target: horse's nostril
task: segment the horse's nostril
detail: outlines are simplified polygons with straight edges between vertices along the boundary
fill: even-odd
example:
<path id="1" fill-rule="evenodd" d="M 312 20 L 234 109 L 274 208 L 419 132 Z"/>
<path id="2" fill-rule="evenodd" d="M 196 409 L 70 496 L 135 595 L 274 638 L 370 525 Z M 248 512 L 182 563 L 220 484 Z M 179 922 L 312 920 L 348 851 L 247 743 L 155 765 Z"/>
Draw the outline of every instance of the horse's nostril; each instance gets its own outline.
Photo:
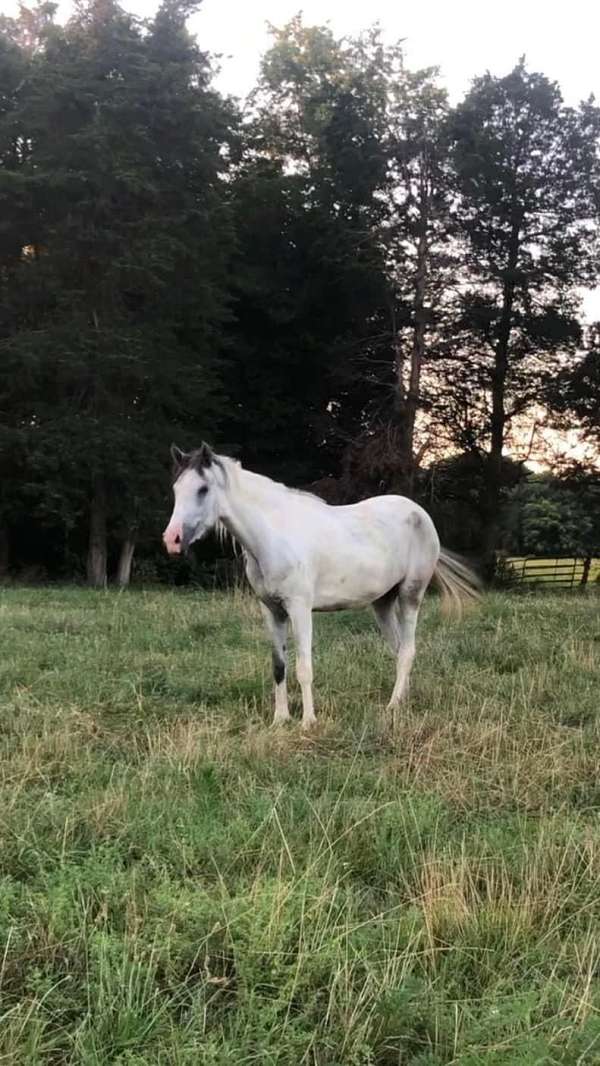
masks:
<path id="1" fill-rule="evenodd" d="M 178 533 L 175 537 L 175 544 L 180 544 L 181 542 L 181 538 L 179 534 Z"/>

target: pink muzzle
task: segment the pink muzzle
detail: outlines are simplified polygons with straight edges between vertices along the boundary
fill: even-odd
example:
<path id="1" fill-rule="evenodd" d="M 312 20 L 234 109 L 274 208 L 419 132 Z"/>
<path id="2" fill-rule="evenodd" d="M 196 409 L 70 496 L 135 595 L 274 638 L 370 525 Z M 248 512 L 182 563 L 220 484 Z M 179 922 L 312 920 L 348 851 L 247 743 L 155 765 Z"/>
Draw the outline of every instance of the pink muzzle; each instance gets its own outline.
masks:
<path id="1" fill-rule="evenodd" d="M 182 550 L 183 534 L 182 524 L 178 523 L 169 523 L 163 534 L 163 539 L 167 552 L 171 555 L 181 554 Z"/>

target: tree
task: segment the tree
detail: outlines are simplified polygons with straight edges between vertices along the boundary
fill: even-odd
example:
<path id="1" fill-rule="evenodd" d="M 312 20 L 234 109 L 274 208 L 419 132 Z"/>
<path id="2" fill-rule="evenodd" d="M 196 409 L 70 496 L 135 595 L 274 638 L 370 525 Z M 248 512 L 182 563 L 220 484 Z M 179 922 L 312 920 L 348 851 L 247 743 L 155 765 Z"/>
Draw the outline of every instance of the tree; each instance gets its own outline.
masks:
<path id="1" fill-rule="evenodd" d="M 600 323 L 596 323 L 587 330 L 586 346 L 579 359 L 572 364 L 561 369 L 557 375 L 549 376 L 546 383 L 546 399 L 560 427 L 572 426 L 574 417 L 581 430 L 583 441 L 589 444 L 592 454 L 592 465 L 598 466 L 600 462 Z"/>
<path id="2" fill-rule="evenodd" d="M 51 0 L 38 0 L 31 8 L 19 1 L 19 12 L 17 17 L 0 16 L 0 34 L 6 39 L 10 40 L 27 56 L 31 56 L 43 47 L 49 35 L 54 28 L 54 18 L 59 5 Z"/>
<path id="3" fill-rule="evenodd" d="M 477 431 L 476 446 L 486 451 L 486 550 L 491 557 L 498 541 L 502 462 L 508 427 L 515 415 L 526 410 L 539 395 L 543 376 L 567 357 L 572 359 L 580 342 L 577 287 L 593 285 L 598 272 L 597 235 L 594 198 L 597 178 L 598 109 L 589 103 L 577 110 L 564 106 L 557 86 L 542 75 L 528 72 L 522 61 L 506 78 L 487 76 L 477 79 L 463 103 L 456 108 L 450 128 L 458 196 L 455 214 L 466 243 L 465 267 L 447 366 L 447 394 L 456 395 L 456 381 L 471 400 L 469 410 L 470 432 Z"/>
<path id="4" fill-rule="evenodd" d="M 442 542 L 455 550 L 474 556 L 480 556 L 485 521 L 486 473 L 484 457 L 476 452 L 468 451 L 440 458 L 422 470 L 417 485 L 418 500 L 428 510 L 434 521 Z M 521 483 L 527 472 L 522 465 L 504 458 L 502 476 L 506 494 L 510 494 Z"/>
<path id="5" fill-rule="evenodd" d="M 19 20 L 3 19 L 0 23 L 0 344 L 21 319 L 22 291 L 18 278 L 24 240 L 22 203 L 12 195 L 14 171 L 18 168 L 26 151 L 17 117 L 17 110 L 22 87 L 30 71 L 30 57 L 19 44 Z M 6 373 L 4 356 L 0 354 L 1 387 L 0 392 L 0 576 L 8 571 L 10 558 L 10 529 L 22 509 L 22 445 L 19 428 L 21 406 L 30 383 L 27 364 L 20 368 L 20 373 Z"/>
<path id="6" fill-rule="evenodd" d="M 518 555 L 558 556 L 563 555 L 587 556 L 597 548 L 598 521 L 600 498 L 591 485 L 565 481 L 549 475 L 530 475 L 509 494 L 503 518 L 503 536 L 507 550 Z"/>
<path id="7" fill-rule="evenodd" d="M 388 140 L 391 158 L 389 217 L 384 232 L 392 290 L 392 349 L 394 358 L 393 419 L 400 429 L 395 439 L 400 480 L 398 486 L 409 492 L 413 491 L 420 461 L 416 418 L 427 406 L 427 393 L 435 390 L 434 358 L 442 329 L 447 293 L 452 288 L 456 257 L 452 243 L 453 231 L 451 212 L 452 179 L 449 166 L 448 141 L 445 132 L 448 114 L 447 94 L 438 84 L 436 68 L 412 72 L 404 69 L 396 49 L 388 66 Z"/>
<path id="8" fill-rule="evenodd" d="M 328 30 L 303 27 L 299 17 L 274 34 L 274 43 L 264 59 L 243 154 L 233 187 L 238 249 L 234 279 L 233 357 L 225 383 L 237 417 L 231 431 L 249 464 L 303 482 L 336 467 L 345 444 L 359 432 L 368 400 L 368 382 L 359 377 L 359 357 L 371 346 L 386 299 L 385 269 L 376 229 L 386 207 L 375 195 L 387 181 L 387 161 L 380 134 L 386 98 L 377 65 L 379 45 L 375 36 L 352 43 L 337 42 Z"/>
<path id="9" fill-rule="evenodd" d="M 165 452 L 173 432 L 211 431 L 221 411 L 218 365 L 222 354 L 221 333 L 227 312 L 226 281 L 232 238 L 222 173 L 228 165 L 222 151 L 236 116 L 210 88 L 211 64 L 185 30 L 186 4 L 167 0 L 148 26 L 125 14 L 113 0 L 82 4 L 66 27 L 54 30 L 31 60 L 31 68 L 2 131 L 5 156 L 16 139 L 17 147 L 1 178 L 4 195 L 20 213 L 18 241 L 32 253 L 6 249 L 5 261 L 12 306 L 4 325 L 2 390 L 28 366 L 32 378 L 15 426 L 27 456 L 27 484 L 39 516 L 72 523 L 86 513 L 89 533 L 88 582 L 99 587 L 106 583 L 109 539 L 122 539 L 119 579 L 126 582 L 141 514 L 147 524 L 163 496 L 155 456 Z"/>

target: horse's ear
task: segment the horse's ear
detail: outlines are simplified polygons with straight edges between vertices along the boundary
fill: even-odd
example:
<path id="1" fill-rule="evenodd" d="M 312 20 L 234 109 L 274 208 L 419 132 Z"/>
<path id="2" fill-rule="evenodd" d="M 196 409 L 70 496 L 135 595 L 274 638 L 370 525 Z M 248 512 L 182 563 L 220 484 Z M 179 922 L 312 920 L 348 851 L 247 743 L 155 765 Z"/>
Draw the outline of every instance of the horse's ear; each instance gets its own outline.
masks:
<path id="1" fill-rule="evenodd" d="M 170 448 L 170 453 L 173 461 L 176 467 L 181 467 L 185 465 L 186 457 L 185 453 L 173 443 Z"/>
<path id="2" fill-rule="evenodd" d="M 213 460 L 213 452 L 209 445 L 204 442 L 202 442 L 199 452 L 198 458 L 199 466 L 203 468 L 210 467 Z"/>

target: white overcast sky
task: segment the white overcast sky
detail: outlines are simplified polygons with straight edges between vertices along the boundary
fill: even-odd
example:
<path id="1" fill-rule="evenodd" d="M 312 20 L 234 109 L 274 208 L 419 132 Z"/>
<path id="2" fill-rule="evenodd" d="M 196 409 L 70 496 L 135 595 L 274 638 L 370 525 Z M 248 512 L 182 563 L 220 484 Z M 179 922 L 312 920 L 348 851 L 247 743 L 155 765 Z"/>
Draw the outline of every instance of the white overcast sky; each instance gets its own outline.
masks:
<path id="1" fill-rule="evenodd" d="M 471 79 L 489 68 L 494 73 L 506 73 L 524 53 L 529 64 L 559 81 L 568 103 L 576 103 L 594 91 L 600 98 L 600 63 L 597 56 L 600 37 L 600 4 L 595 0 L 504 0 L 497 5 L 481 0 L 435 0 L 405 3 L 394 0 L 370 0 L 366 4 L 345 0 L 219 0 L 206 0 L 191 23 L 203 48 L 223 53 L 220 87 L 241 96 L 248 91 L 256 76 L 260 54 L 268 44 L 267 21 L 280 26 L 301 9 L 306 23 L 329 24 L 335 34 L 354 34 L 379 21 L 387 40 L 403 39 L 408 65 L 440 67 L 449 92 L 454 99 L 467 88 Z M 155 8 L 152 0 L 132 0 L 132 10 L 150 12 Z"/>
<path id="2" fill-rule="evenodd" d="M 508 72 L 523 53 L 529 66 L 558 81 L 568 104 L 574 104 L 594 93 L 600 101 L 600 0 L 505 0 L 494 4 L 480 0 L 413 0 L 410 4 L 392 0 L 368 0 L 367 4 L 343 0 L 205 0 L 189 23 L 203 49 L 222 55 L 217 85 L 223 92 L 244 97 L 255 83 L 261 54 L 269 44 L 267 22 L 280 26 L 301 10 L 306 24 L 329 24 L 336 35 L 355 34 L 377 21 L 389 42 L 402 38 L 408 66 L 439 66 L 445 84 L 453 101 L 459 98 L 474 77 L 487 70 L 499 75 Z M 123 7 L 140 15 L 152 15 L 158 5 L 156 0 L 123 0 Z M 600 319 L 600 290 L 585 299 L 587 313 Z M 16 0 L 0 0 L 0 12 L 13 14 L 17 6 Z M 60 5 L 61 16 L 69 12 L 70 4 L 64 0 Z"/>

